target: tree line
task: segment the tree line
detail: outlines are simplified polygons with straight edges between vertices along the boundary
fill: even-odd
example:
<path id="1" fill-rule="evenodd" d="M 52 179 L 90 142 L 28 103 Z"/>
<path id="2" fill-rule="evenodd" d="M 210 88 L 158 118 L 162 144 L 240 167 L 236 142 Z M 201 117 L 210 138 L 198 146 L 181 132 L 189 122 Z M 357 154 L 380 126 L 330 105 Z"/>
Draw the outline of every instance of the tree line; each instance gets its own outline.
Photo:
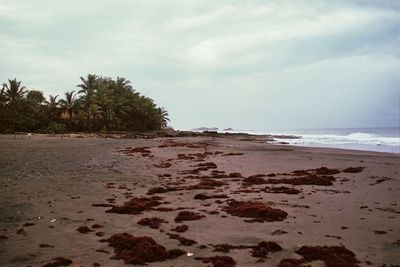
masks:
<path id="1" fill-rule="evenodd" d="M 157 106 L 151 98 L 142 95 L 133 88 L 130 81 L 124 78 L 117 77 L 116 79 L 90 74 L 85 77 L 80 77 L 81 83 L 77 85 L 77 89 L 65 93 L 63 97 L 49 95 L 47 101 L 42 91 L 36 90 L 28 90 L 16 79 L 8 80 L 8 83 L 4 83 L 0 92 L 0 132 L 4 133 L 23 132 L 35 132 L 60 133 L 65 131 L 76 132 L 85 131 L 89 132 L 106 131 L 146 131 L 159 130 L 167 126 L 169 120 L 167 111 L 163 108 Z"/>

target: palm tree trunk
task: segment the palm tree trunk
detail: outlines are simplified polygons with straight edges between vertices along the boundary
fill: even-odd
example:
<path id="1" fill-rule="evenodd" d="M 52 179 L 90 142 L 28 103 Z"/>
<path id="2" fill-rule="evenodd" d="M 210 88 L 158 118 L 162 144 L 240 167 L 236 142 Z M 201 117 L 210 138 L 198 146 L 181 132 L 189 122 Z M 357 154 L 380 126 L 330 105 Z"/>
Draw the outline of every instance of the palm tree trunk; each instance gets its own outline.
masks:
<path id="1" fill-rule="evenodd" d="M 87 131 L 90 132 L 90 113 L 88 110 L 87 115 Z"/>

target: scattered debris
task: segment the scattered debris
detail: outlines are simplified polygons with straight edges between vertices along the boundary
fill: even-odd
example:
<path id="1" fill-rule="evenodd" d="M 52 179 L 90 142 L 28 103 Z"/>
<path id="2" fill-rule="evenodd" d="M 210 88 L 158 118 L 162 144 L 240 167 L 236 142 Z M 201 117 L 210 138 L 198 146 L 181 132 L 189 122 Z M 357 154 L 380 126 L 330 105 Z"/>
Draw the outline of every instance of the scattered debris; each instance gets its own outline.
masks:
<path id="1" fill-rule="evenodd" d="M 183 211 L 179 212 L 175 219 L 176 222 L 189 221 L 194 220 L 198 220 L 204 218 L 205 216 L 198 213 L 193 212 L 189 211 Z"/>
<path id="2" fill-rule="evenodd" d="M 275 193 L 292 194 L 298 194 L 302 192 L 303 191 L 294 188 L 284 187 L 286 186 L 272 187 L 268 187 L 268 186 L 264 188 L 263 191 L 267 193 Z"/>
<path id="3" fill-rule="evenodd" d="M 178 240 L 181 245 L 186 246 L 192 246 L 193 244 L 197 244 L 197 242 L 191 239 L 188 239 L 177 234 L 173 234 L 169 233 L 166 235 L 168 235 L 170 239 Z"/>
<path id="4" fill-rule="evenodd" d="M 169 222 L 165 220 L 160 218 L 154 217 L 152 218 L 144 218 L 138 221 L 138 224 L 144 226 L 148 226 L 153 229 L 159 229 L 159 228 L 161 225 L 161 223 L 167 223 Z"/>
<path id="5" fill-rule="evenodd" d="M 345 173 L 358 173 L 362 172 L 365 168 L 366 167 L 349 167 L 345 169 L 342 171 Z"/>
<path id="6" fill-rule="evenodd" d="M 76 230 L 81 233 L 85 234 L 89 232 L 93 232 L 93 230 L 92 230 L 86 226 L 81 226 L 76 229 Z"/>
<path id="7" fill-rule="evenodd" d="M 267 258 L 268 252 L 274 252 L 281 251 L 282 249 L 282 247 L 275 242 L 270 241 L 268 242 L 263 241 L 258 244 L 258 245 L 253 247 L 252 251 L 252 255 L 253 257 L 262 258 Z"/>
<path id="8" fill-rule="evenodd" d="M 308 174 L 308 176 L 304 176 L 293 178 L 271 178 L 266 181 L 266 183 L 271 184 L 282 184 L 301 185 L 312 185 L 329 186 L 333 185 L 333 181 L 337 180 L 332 176 L 319 176 L 311 174 Z"/>
<path id="9" fill-rule="evenodd" d="M 215 256 L 213 257 L 196 257 L 195 260 L 200 260 L 204 263 L 212 263 L 213 265 L 213 267 L 232 267 L 236 266 L 236 262 L 231 257 L 227 256 Z"/>
<path id="10" fill-rule="evenodd" d="M 63 258 L 61 257 L 57 257 L 52 259 L 52 262 L 46 264 L 41 267 L 55 267 L 64 266 L 68 266 L 73 263 L 72 260 Z"/>
<path id="11" fill-rule="evenodd" d="M 310 265 L 302 265 L 306 262 L 305 261 L 304 259 L 282 259 L 278 265 L 278 267 L 310 267 Z"/>
<path id="12" fill-rule="evenodd" d="M 352 267 L 358 267 L 359 262 L 356 258 L 354 253 L 343 246 L 303 246 L 298 250 L 296 252 L 297 254 L 302 255 L 305 260 L 309 262 L 317 260 L 321 260 L 329 267 L 345 266 Z"/>
<path id="13" fill-rule="evenodd" d="M 110 237 L 107 241 L 112 248 L 113 246 L 115 255 L 111 258 L 116 259 L 122 259 L 127 264 L 145 264 L 149 262 L 166 261 L 164 260 L 176 258 L 182 255 L 186 254 L 186 252 L 178 249 L 168 250 L 163 246 L 159 244 L 153 239 L 150 237 L 145 236 L 139 237 L 135 237 L 126 233 L 121 234 L 115 234 Z"/>
<path id="14" fill-rule="evenodd" d="M 278 221 L 282 221 L 286 218 L 288 214 L 283 210 L 277 209 L 272 208 L 265 204 L 260 202 L 256 202 L 248 201 L 249 202 L 241 201 L 237 201 L 233 200 L 228 203 L 228 206 L 222 209 L 231 215 L 241 217 L 253 218 L 255 219 L 245 222 L 261 222 L 268 221 L 266 222 Z"/>
<path id="15" fill-rule="evenodd" d="M 110 209 L 105 212 L 107 212 L 111 213 L 132 214 L 139 214 L 144 211 L 147 210 L 151 209 L 152 207 L 160 205 L 162 203 L 159 201 L 162 198 L 155 196 L 154 197 L 148 198 L 143 197 L 141 198 L 133 198 L 121 206 L 114 206 Z"/>
<path id="16" fill-rule="evenodd" d="M 264 176 L 266 175 L 261 174 L 250 176 L 247 178 L 243 179 L 243 184 L 246 185 L 254 185 L 265 184 L 266 182 L 266 180 L 262 177 L 266 177 Z"/>
<path id="17" fill-rule="evenodd" d="M 27 236 L 26 231 L 25 232 L 24 228 L 20 228 L 22 229 L 17 230 L 16 234 L 21 234 L 25 236 Z"/>
<path id="18" fill-rule="evenodd" d="M 185 232 L 190 228 L 186 225 L 179 225 L 174 228 L 170 230 L 172 231 L 178 232 L 180 233 Z"/>
<path id="19" fill-rule="evenodd" d="M 204 200 L 211 199 L 216 199 L 227 198 L 229 197 L 225 194 L 215 195 L 208 195 L 204 194 L 200 193 L 202 194 L 196 194 L 194 197 L 194 199 Z"/>
<path id="20" fill-rule="evenodd" d="M 47 244 L 39 244 L 39 247 L 42 248 L 53 248 L 54 246 Z"/>

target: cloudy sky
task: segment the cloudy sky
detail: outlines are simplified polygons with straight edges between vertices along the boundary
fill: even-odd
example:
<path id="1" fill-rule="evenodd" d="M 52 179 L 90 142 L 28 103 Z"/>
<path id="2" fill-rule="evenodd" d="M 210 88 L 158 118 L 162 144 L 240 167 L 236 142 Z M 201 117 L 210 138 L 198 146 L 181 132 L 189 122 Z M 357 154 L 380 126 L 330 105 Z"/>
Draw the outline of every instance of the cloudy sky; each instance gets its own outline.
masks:
<path id="1" fill-rule="evenodd" d="M 40 89 L 46 94 L 61 95 L 66 91 L 74 90 L 80 76 L 85 76 L 89 73 L 113 77 L 127 77 L 138 91 L 154 100 L 169 111 L 172 126 L 179 129 L 188 129 L 203 126 L 212 126 L 259 130 L 278 129 L 340 127 L 399 126 L 400 76 L 399 28 L 400 27 L 399 0 L 344 1 L 313 0 L 207 1 L 178 1 L 74 0 L 0 0 L 0 80 L 3 84 L 7 79 L 17 77 L 29 89 Z"/>

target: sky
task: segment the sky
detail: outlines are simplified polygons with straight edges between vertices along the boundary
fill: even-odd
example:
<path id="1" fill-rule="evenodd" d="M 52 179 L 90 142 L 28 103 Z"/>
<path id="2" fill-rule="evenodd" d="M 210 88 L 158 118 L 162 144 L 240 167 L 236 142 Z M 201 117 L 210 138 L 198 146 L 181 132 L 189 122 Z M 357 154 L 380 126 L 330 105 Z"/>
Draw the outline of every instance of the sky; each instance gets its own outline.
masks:
<path id="1" fill-rule="evenodd" d="M 177 129 L 190 129 L 200 127 L 211 127 L 260 130 L 276 129 L 359 127 L 399 127 L 400 114 L 400 26 L 399 0 L 369 0 L 291 0 L 253 0 L 227 1 L 200 0 L 142 1 L 108 0 L 0 0 L 0 83 L 16 77 L 29 89 L 41 90 L 46 94 L 63 96 L 66 91 L 77 90 L 76 85 L 80 82 L 79 77 L 90 73 L 111 77 L 124 77 L 131 81 L 134 88 L 168 110 L 171 126 Z"/>

